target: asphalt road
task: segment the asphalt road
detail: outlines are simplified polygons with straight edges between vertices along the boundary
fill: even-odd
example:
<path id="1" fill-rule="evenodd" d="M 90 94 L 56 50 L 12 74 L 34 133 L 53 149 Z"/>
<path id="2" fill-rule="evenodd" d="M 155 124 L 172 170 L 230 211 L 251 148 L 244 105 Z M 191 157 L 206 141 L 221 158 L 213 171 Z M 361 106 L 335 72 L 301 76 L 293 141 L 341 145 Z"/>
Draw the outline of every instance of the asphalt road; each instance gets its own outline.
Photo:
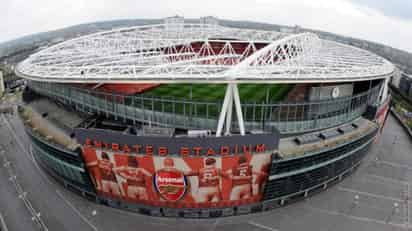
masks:
<path id="1" fill-rule="evenodd" d="M 4 145 L 4 153 L 0 155 L 0 211 L 9 230 L 39 230 L 38 226 L 32 219 L 32 215 L 17 194 L 14 186 L 10 180 L 10 168 L 16 176 L 16 180 L 26 193 L 26 198 L 33 206 L 36 212 L 40 212 L 40 217 L 49 230 L 85 230 L 98 231 L 120 230 L 124 231 L 135 230 L 153 230 L 160 231 L 187 230 L 206 231 L 221 230 L 248 230 L 264 231 L 303 230 L 307 231 L 332 230 L 336 231 L 345 230 L 371 230 L 375 231 L 400 230 L 412 230 L 411 214 L 412 152 L 412 144 L 400 126 L 393 117 L 389 116 L 384 132 L 369 152 L 361 165 L 354 174 L 327 190 L 309 198 L 275 210 L 257 214 L 214 219 L 183 219 L 150 217 L 108 207 L 90 202 L 68 191 L 48 176 L 38 167 L 30 153 L 30 144 L 18 119 L 12 116 L 4 117 L 0 116 L 0 145 Z M 5 159 L 10 162 L 10 167 L 4 166 Z"/>

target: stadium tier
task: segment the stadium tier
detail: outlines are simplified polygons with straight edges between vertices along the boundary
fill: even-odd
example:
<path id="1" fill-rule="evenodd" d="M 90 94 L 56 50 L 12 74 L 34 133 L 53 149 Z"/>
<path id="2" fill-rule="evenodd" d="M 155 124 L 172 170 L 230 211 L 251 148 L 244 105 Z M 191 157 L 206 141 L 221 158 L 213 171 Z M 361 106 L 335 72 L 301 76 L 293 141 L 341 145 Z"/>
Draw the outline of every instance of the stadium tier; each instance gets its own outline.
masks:
<path id="1" fill-rule="evenodd" d="M 111 206 L 154 216 L 202 218 L 244 214 L 272 209 L 323 190 L 336 183 L 355 170 L 383 128 L 389 107 L 388 82 L 394 71 L 394 66 L 383 58 L 369 52 L 335 42 L 324 40 L 311 33 L 293 34 L 219 26 L 214 18 L 202 18 L 199 24 L 184 24 L 182 17 L 167 18 L 164 24 L 117 29 L 84 36 L 58 44 L 32 55 L 17 66 L 15 73 L 28 80 L 19 114 L 30 138 L 35 159 L 43 169 L 73 191 L 91 200 Z"/>

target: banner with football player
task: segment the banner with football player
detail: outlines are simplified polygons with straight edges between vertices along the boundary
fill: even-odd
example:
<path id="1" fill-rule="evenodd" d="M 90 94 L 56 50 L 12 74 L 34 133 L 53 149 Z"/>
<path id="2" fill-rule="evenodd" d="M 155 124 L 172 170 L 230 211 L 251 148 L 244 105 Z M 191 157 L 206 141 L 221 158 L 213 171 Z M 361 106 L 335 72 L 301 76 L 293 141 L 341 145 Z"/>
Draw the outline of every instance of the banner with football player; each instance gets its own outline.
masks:
<path id="1" fill-rule="evenodd" d="M 271 156 L 270 152 L 254 154 L 250 153 L 239 155 L 194 157 L 162 156 L 151 156 L 128 153 L 117 152 L 113 150 L 87 146 L 83 146 L 83 153 L 86 164 L 98 193 L 104 196 L 116 199 L 158 206 L 175 207 L 221 207 L 256 202 L 262 199 L 264 187 L 267 179 L 271 161 Z"/>

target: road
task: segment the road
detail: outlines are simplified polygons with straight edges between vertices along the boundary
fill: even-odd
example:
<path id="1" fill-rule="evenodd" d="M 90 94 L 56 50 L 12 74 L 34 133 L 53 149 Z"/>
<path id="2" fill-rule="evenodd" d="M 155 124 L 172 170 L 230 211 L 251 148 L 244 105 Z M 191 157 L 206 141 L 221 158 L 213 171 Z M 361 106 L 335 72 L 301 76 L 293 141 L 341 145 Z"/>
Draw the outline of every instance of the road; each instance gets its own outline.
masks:
<path id="1" fill-rule="evenodd" d="M 371 230 L 375 231 L 400 230 L 412 230 L 411 214 L 412 152 L 412 144 L 403 130 L 393 117 L 389 116 L 384 132 L 371 149 L 361 165 L 355 173 L 329 189 L 309 198 L 278 209 L 267 212 L 248 215 L 214 219 L 185 219 L 150 217 L 108 207 L 91 202 L 67 190 L 44 173 L 37 165 L 30 153 L 30 144 L 18 119 L 12 116 L 0 116 L 0 143 L 3 147 L 4 153 L 0 154 L 0 212 L 9 230 L 40 230 L 38 226 L 32 219 L 32 215 L 17 194 L 14 186 L 10 180 L 10 168 L 16 176 L 16 180 L 21 186 L 31 204 L 49 230 L 107 231 L 116 230 L 128 231 L 133 230 L 154 230 L 158 231 L 189 230 L 205 231 L 232 230 L 280 231 L 287 230 L 332 230 L 336 231 L 345 230 Z"/>

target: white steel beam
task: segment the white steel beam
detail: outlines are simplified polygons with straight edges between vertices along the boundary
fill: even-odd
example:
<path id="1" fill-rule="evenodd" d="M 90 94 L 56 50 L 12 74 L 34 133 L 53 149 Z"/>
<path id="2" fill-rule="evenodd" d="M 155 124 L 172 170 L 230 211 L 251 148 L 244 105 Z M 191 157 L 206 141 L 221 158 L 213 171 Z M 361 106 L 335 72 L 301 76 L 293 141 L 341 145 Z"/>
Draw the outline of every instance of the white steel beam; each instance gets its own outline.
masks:
<path id="1" fill-rule="evenodd" d="M 231 124 L 232 122 L 232 117 L 233 103 L 234 101 L 237 118 L 238 124 L 240 131 L 240 135 L 245 135 L 245 130 L 242 110 L 241 107 L 240 96 L 239 98 L 238 88 L 236 83 L 229 83 L 227 86 L 226 92 L 222 108 L 220 113 L 217 130 L 216 132 L 216 136 L 219 137 L 222 135 L 222 131 L 224 124 L 226 128 L 225 135 L 230 135 Z M 226 124 L 225 124 L 224 123 L 226 119 Z"/>
<path id="2" fill-rule="evenodd" d="M 233 105 L 233 84 L 228 84 L 228 87 L 232 93 L 232 94 L 230 94 L 229 104 L 228 105 L 228 109 L 226 117 L 226 125 L 225 123 L 226 130 L 225 135 L 230 135 L 230 131 L 232 122 L 232 117 Z"/>
<path id="3" fill-rule="evenodd" d="M 232 92 L 230 84 L 228 84 L 226 90 L 225 97 L 222 106 L 221 111 L 219 116 L 218 125 L 216 132 L 216 136 L 219 137 L 222 135 L 223 125 L 224 127 L 225 118 L 227 114 L 228 107 L 230 102 Z"/>
<path id="4" fill-rule="evenodd" d="M 240 99 L 238 89 L 237 84 L 233 84 L 232 89 L 233 87 L 233 97 L 234 99 L 237 116 L 237 118 L 239 126 L 240 132 L 242 136 L 245 135 L 245 129 L 244 124 L 243 115 L 241 107 Z"/>
<path id="5" fill-rule="evenodd" d="M 39 81 L 88 83 L 93 82 L 109 83 L 116 82 L 173 81 L 177 83 L 185 82 L 189 79 L 195 81 L 212 81 L 221 83 L 234 82 L 295 82 L 316 81 L 320 82 L 335 81 L 359 81 L 369 79 L 376 79 L 391 75 L 394 71 L 394 66 L 386 60 L 365 50 L 334 42 L 319 39 L 316 34 L 306 33 L 293 35 L 270 31 L 231 28 L 213 25 L 197 24 L 183 24 L 178 27 L 172 27 L 162 24 L 117 29 L 76 38 L 50 47 L 32 55 L 17 66 L 16 73 L 21 77 Z"/>

